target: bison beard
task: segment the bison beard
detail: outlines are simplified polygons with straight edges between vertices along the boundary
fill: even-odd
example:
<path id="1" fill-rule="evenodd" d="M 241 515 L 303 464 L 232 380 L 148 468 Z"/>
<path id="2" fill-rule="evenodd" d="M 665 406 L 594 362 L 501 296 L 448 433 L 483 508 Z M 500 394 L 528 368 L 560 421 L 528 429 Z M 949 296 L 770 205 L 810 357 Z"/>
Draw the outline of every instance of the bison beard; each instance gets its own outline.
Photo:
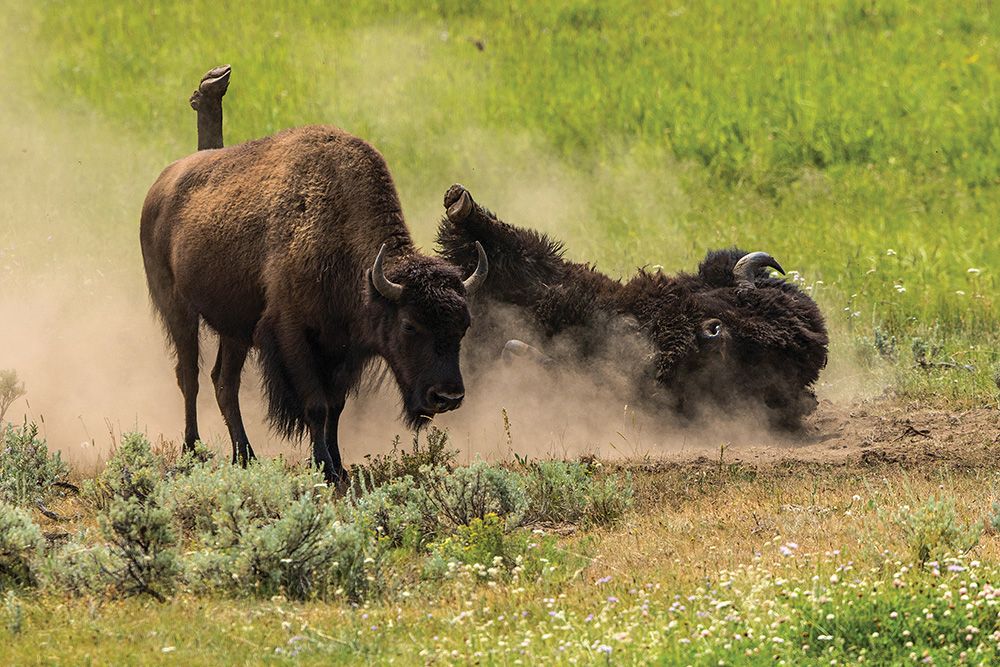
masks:
<path id="1" fill-rule="evenodd" d="M 185 402 L 185 450 L 190 450 L 197 439 L 198 333 L 202 320 L 219 335 L 219 353 L 212 373 L 217 399 L 233 441 L 233 461 L 245 462 L 254 456 L 243 426 L 238 400 L 241 371 L 250 350 L 257 347 L 272 425 L 287 436 L 310 434 L 313 460 L 323 468 L 328 480 L 344 479 L 336 428 L 348 394 L 357 387 L 365 368 L 379 356 L 386 360 L 401 390 L 408 424 L 420 427 L 431 415 L 459 407 L 464 395 L 458 349 L 471 320 L 465 298 L 486 275 L 485 253 L 472 277 L 464 281 L 457 266 L 417 253 L 406 226 L 395 186 L 382 156 L 365 141 L 329 126 L 309 126 L 227 148 L 201 151 L 168 166 L 150 189 L 142 209 L 140 239 L 149 292 L 177 355 L 177 377 Z M 220 126 L 213 144 L 221 145 Z"/>
<path id="2" fill-rule="evenodd" d="M 469 347 L 473 367 L 486 356 L 496 358 L 508 338 L 534 335 L 545 351 L 562 350 L 561 358 L 587 362 L 603 357 L 631 370 L 638 398 L 665 405 L 693 418 L 710 406 L 763 412 L 770 425 L 793 428 L 817 405 L 811 387 L 826 364 L 828 339 L 823 318 L 815 302 L 795 286 L 767 273 L 765 266 L 780 267 L 765 253 L 749 254 L 737 249 L 710 251 L 696 273 L 667 276 L 642 270 L 624 284 L 594 270 L 589 265 L 565 261 L 562 245 L 537 232 L 508 225 L 474 202 L 464 187 L 455 184 L 445 196 L 446 217 L 439 227 L 438 244 L 442 255 L 460 267 L 472 267 L 476 241 L 490 252 L 491 270 L 472 306 L 478 325 Z M 533 331 L 510 330 L 507 310 L 512 307 L 523 313 Z M 630 350 L 631 358 L 621 359 L 621 349 Z"/>

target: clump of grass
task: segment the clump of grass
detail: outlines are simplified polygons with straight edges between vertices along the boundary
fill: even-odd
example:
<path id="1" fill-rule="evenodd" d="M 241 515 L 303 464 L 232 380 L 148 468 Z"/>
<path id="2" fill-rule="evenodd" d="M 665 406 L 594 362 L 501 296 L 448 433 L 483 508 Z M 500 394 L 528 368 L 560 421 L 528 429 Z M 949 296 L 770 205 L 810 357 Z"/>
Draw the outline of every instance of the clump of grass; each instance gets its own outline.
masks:
<path id="1" fill-rule="evenodd" d="M 632 504 L 634 495 L 628 471 L 624 483 L 615 475 L 604 474 L 601 465 L 550 460 L 525 463 L 521 466 L 528 498 L 528 510 L 525 522 L 582 523 L 596 525 L 609 525 L 620 519 Z"/>
<path id="2" fill-rule="evenodd" d="M 13 635 L 18 635 L 22 631 L 24 618 L 23 606 L 21 601 L 13 591 L 7 591 L 4 595 L 4 612 L 7 630 Z"/>
<path id="3" fill-rule="evenodd" d="M 415 480 L 420 480 L 423 474 L 422 470 L 425 466 L 432 468 L 442 467 L 448 470 L 454 469 L 457 465 L 457 456 L 460 452 L 453 448 L 450 442 L 448 432 L 433 426 L 426 431 L 426 444 L 421 445 L 419 432 L 414 435 L 410 451 L 400 447 L 400 437 L 396 435 L 391 451 L 384 455 L 365 454 L 365 463 L 352 465 L 350 477 L 363 488 L 373 489 L 391 481 L 409 477 Z"/>
<path id="4" fill-rule="evenodd" d="M 914 507 L 907 505 L 901 507 L 889 518 L 901 528 L 905 539 L 918 563 L 922 564 L 940 560 L 950 555 L 965 554 L 977 545 L 984 525 L 981 521 L 970 525 L 960 520 L 956 510 L 954 497 L 927 498 Z"/>

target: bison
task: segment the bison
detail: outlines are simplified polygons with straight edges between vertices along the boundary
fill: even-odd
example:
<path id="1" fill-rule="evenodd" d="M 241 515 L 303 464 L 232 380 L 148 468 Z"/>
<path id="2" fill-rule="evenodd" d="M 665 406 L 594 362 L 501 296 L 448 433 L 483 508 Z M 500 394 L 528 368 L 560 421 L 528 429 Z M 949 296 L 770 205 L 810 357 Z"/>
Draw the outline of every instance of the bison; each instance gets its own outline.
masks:
<path id="1" fill-rule="evenodd" d="M 313 460 L 331 481 L 344 479 L 336 428 L 348 394 L 357 388 L 365 369 L 381 356 L 401 390 L 405 419 L 418 429 L 430 416 L 459 407 L 465 392 L 459 361 L 460 344 L 471 322 L 466 298 L 487 277 L 488 261 L 480 246 L 477 266 L 467 279 L 454 264 L 417 252 L 408 230 L 393 180 L 381 153 L 365 141 L 335 127 L 316 125 L 285 130 L 272 136 L 225 148 L 199 151 L 168 166 L 151 187 L 141 210 L 140 242 L 150 296 L 176 354 L 176 376 L 185 402 L 185 451 L 199 439 L 196 414 L 199 362 L 199 326 L 202 321 L 219 336 L 219 351 L 212 373 L 216 396 L 233 442 L 233 461 L 244 463 L 254 457 L 241 417 L 238 395 L 242 368 L 251 349 L 256 349 L 272 427 L 287 437 L 310 435 Z M 221 112 L 212 145 L 221 145 Z"/>
<path id="2" fill-rule="evenodd" d="M 815 302 L 793 284 L 770 275 L 767 268 L 782 269 L 770 255 L 733 249 L 710 251 L 695 274 L 666 275 L 641 269 L 623 284 L 586 265 L 564 260 L 562 245 L 540 233 L 507 225 L 473 200 L 467 189 L 455 184 L 445 195 L 446 216 L 441 222 L 437 239 L 441 255 L 462 268 L 475 263 L 475 243 L 481 243 L 490 252 L 491 270 L 472 306 L 479 325 L 470 345 L 493 355 L 503 347 L 505 356 L 528 354 L 546 362 L 549 355 L 516 340 L 504 345 L 506 338 L 527 333 L 549 352 L 579 359 L 605 358 L 628 369 L 641 396 L 663 400 L 682 415 L 695 416 L 711 404 L 731 412 L 738 407 L 763 411 L 771 425 L 792 428 L 816 407 L 812 388 L 827 360 L 828 337 L 823 317 Z M 525 317 L 531 332 L 511 327 L 510 307 Z"/>

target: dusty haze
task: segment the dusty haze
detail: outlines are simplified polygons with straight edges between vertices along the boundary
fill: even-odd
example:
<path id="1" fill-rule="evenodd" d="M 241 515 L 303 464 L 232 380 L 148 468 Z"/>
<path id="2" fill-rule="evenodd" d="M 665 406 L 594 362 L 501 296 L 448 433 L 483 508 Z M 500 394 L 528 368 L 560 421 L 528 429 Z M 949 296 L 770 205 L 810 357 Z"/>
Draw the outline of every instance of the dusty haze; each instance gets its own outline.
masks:
<path id="1" fill-rule="evenodd" d="M 16 370 L 28 393 L 12 405 L 5 418 L 18 424 L 23 418 L 36 421 L 51 447 L 85 471 L 104 460 L 114 439 L 124 431 L 142 430 L 152 439 L 180 443 L 183 426 L 182 398 L 174 378 L 172 359 L 148 302 L 138 245 L 139 212 L 144 194 L 166 162 L 90 117 L 57 117 L 9 103 L 0 112 L 0 366 Z M 573 457 L 584 453 L 630 457 L 717 454 L 722 444 L 785 445 L 745 420 L 693 430 L 664 415 L 639 413 L 623 399 L 626 368 L 583 373 L 566 367 L 553 374 L 523 362 L 508 366 L 499 363 L 478 377 L 467 377 L 467 402 L 459 411 L 440 416 L 435 423 L 448 430 L 462 457 L 509 458 L 512 453 L 532 457 Z M 475 146 L 479 169 L 470 179 L 460 177 L 483 202 L 517 225 L 535 226 L 566 240 L 575 259 L 573 239 L 585 231 L 585 181 L 546 156 L 524 137 L 489 137 L 474 132 L 465 137 Z M 342 450 L 347 464 L 361 461 L 365 453 L 388 452 L 397 433 L 408 447 L 412 437 L 399 423 L 399 397 L 393 381 L 350 401 L 341 422 Z M 248 434 L 258 454 L 305 457 L 307 448 L 275 439 L 266 428 L 255 367 L 248 365 L 241 397 Z M 203 366 L 199 410 L 202 439 L 229 455 L 229 443 L 208 376 L 215 352 L 211 335 L 203 336 Z M 452 181 L 446 177 L 425 193 L 401 193 L 415 237 L 429 252 L 444 192 Z M 854 392 L 850 369 L 822 378 L 841 394 Z M 663 184 L 663 172 L 628 185 L 636 197 Z M 495 179 L 481 186 L 483 173 Z"/>

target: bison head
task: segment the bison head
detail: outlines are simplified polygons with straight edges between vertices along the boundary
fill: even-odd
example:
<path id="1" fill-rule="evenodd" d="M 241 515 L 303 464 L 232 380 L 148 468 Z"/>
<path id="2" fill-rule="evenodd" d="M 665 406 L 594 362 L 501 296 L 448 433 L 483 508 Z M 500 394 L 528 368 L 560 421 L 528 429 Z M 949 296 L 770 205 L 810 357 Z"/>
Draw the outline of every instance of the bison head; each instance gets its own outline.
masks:
<path id="1" fill-rule="evenodd" d="M 656 378 L 667 387 L 678 408 L 686 414 L 696 414 L 708 405 L 722 406 L 728 411 L 741 408 L 763 411 L 774 426 L 792 427 L 815 407 L 816 401 L 810 388 L 826 363 L 828 339 L 822 316 L 814 301 L 792 284 L 768 274 L 767 267 L 782 269 L 767 253 L 747 253 L 734 249 L 710 252 L 699 268 L 699 274 L 671 276 L 641 272 L 624 289 L 657 350 Z"/>
<path id="2" fill-rule="evenodd" d="M 396 379 L 402 394 L 406 419 L 412 427 L 421 428 L 433 415 L 458 408 L 463 401 L 465 390 L 459 364 L 460 344 L 471 322 L 466 298 L 485 278 L 488 268 L 485 252 L 479 245 L 479 264 L 471 276 L 463 280 L 459 269 L 436 258 L 416 254 L 404 257 L 387 270 L 382 266 L 386 248 L 383 244 L 367 280 L 369 303 L 376 304 L 380 311 L 377 335 L 381 354 L 387 362 Z"/>

